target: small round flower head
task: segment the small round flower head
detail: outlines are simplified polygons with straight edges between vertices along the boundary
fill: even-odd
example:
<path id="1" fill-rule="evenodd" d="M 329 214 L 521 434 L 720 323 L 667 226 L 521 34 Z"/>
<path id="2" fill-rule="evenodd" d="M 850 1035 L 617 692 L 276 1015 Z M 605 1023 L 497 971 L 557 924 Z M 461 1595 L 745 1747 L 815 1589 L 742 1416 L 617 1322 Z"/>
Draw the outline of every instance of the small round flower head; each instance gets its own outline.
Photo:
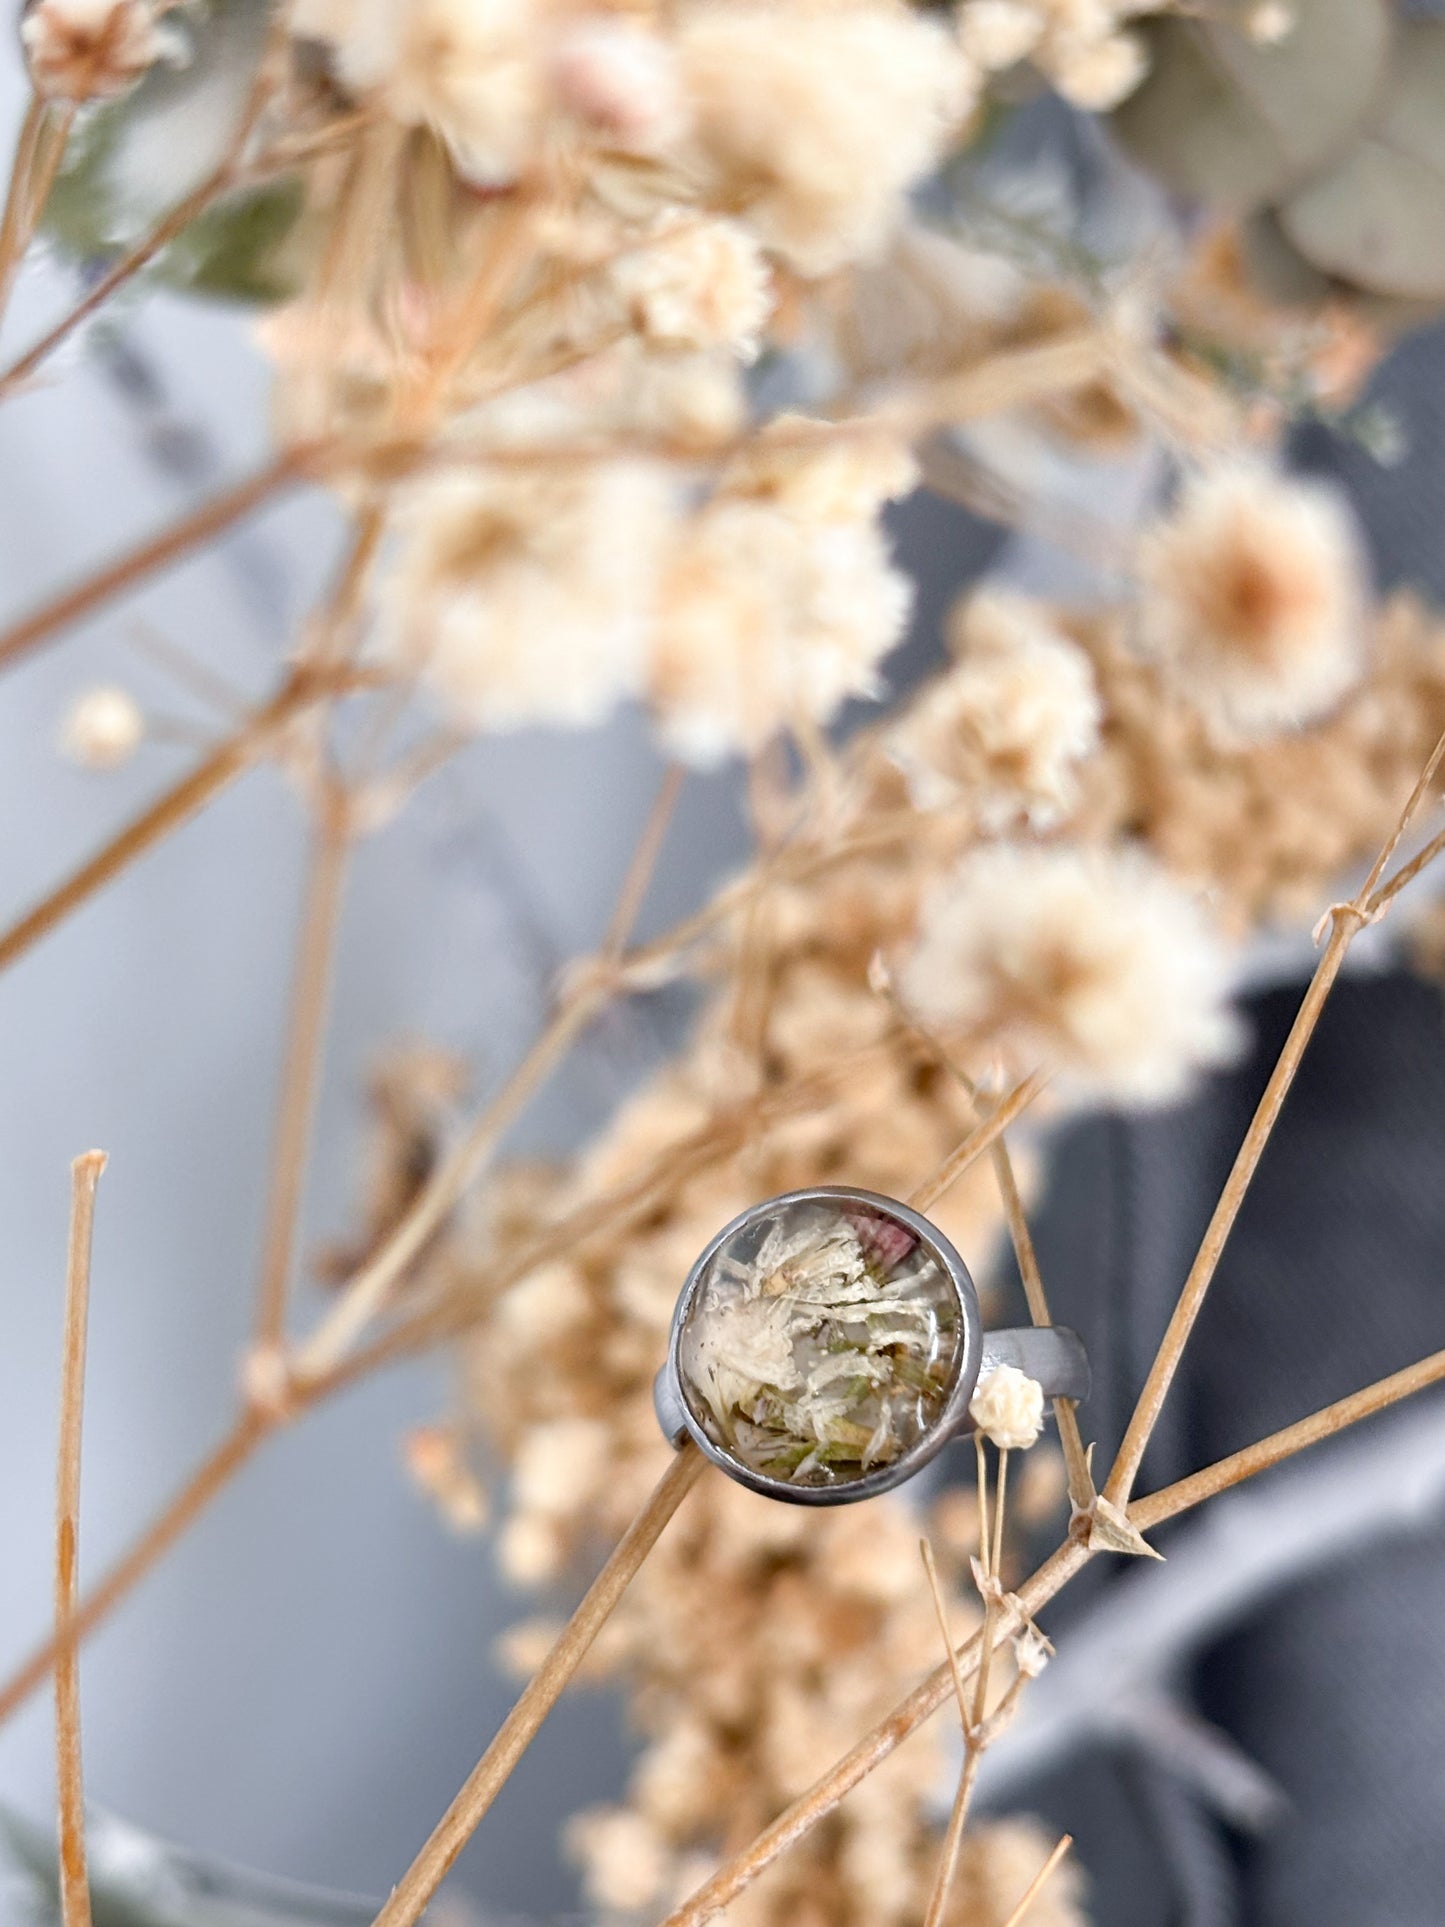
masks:
<path id="1" fill-rule="evenodd" d="M 1007 69 L 1030 55 L 1043 37 L 1046 23 L 1038 7 L 1027 0 L 964 0 L 958 14 L 959 37 L 965 53 L 986 72 L 993 73 Z"/>
<path id="2" fill-rule="evenodd" d="M 1089 112 L 1105 112 L 1116 106 L 1137 88 L 1147 70 L 1147 60 L 1141 40 L 1127 32 L 1115 32 L 1074 42 L 1063 38 L 1051 48 L 1046 63 L 1050 77 L 1059 93 L 1074 106 Z"/>
<path id="3" fill-rule="evenodd" d="M 981 826 L 998 831 L 1021 816 L 1036 828 L 1056 822 L 1076 797 L 1076 769 L 1098 744 L 1101 705 L 1091 666 L 1083 651 L 1054 629 L 1038 606 L 1006 591 L 984 591 L 967 600 L 954 623 L 954 644 L 961 660 L 916 703 L 895 736 L 892 753 L 904 771 L 913 800 L 921 808 L 941 808 L 960 801 L 970 803 Z"/>
<path id="4" fill-rule="evenodd" d="M 907 188 L 934 166 L 968 106 L 967 66 L 942 27 L 909 10 L 868 0 L 832 5 L 767 6 L 737 0 L 706 0 L 683 11 L 678 24 L 679 55 L 697 119 L 692 163 L 707 199 L 747 219 L 764 243 L 804 274 L 821 274 L 880 250 L 899 215 Z"/>
<path id="5" fill-rule="evenodd" d="M 650 689 L 662 736 L 673 753 L 694 764 L 709 766 L 734 753 L 755 753 L 782 727 L 830 722 L 847 698 L 876 695 L 878 664 L 901 638 L 911 600 L 908 581 L 891 567 L 882 534 L 872 522 L 804 523 L 762 502 L 722 498 L 702 511 L 680 546 L 664 588 Z"/>
<path id="6" fill-rule="evenodd" d="M 1018 1368 L 1005 1364 L 998 1366 L 980 1378 L 970 1401 L 969 1412 L 978 1430 L 1000 1450 L 1025 1450 L 1035 1443 L 1042 1429 L 1044 1408 L 1043 1391 L 1038 1382 Z"/>
<path id="7" fill-rule="evenodd" d="M 658 217 L 647 238 L 616 256 L 609 277 L 632 322 L 647 340 L 671 348 L 704 349 L 726 348 L 747 363 L 755 359 L 772 305 L 771 274 L 755 238 L 739 223 L 670 211 Z"/>
<path id="8" fill-rule="evenodd" d="M 149 0 L 34 0 L 21 21 L 20 35 L 33 84 L 40 95 L 77 102 L 112 98 L 128 90 L 161 58 L 175 57 L 180 45 L 172 29 L 157 17 L 159 9 Z"/>
<path id="9" fill-rule="evenodd" d="M 59 728 L 60 751 L 67 759 L 83 767 L 99 771 L 115 770 L 131 760 L 145 736 L 145 719 L 138 702 L 128 691 L 118 686 L 99 685 L 81 693 L 66 712 Z"/>
<path id="10" fill-rule="evenodd" d="M 1363 670 L 1365 650 L 1364 598 L 1359 544 L 1351 516 L 1334 493 L 1319 484 L 1284 479 L 1252 464 L 1230 464 L 1198 477 L 1186 486 L 1175 510 L 1143 538 L 1138 561 L 1140 597 L 1138 631 L 1141 644 L 1165 665 L 1177 687 L 1225 737 L 1259 737 L 1290 729 L 1323 715 L 1349 690 Z"/>
<path id="11" fill-rule="evenodd" d="M 404 497 L 397 516 L 403 544 L 384 615 L 383 647 L 414 666 L 461 727 L 507 730 L 541 723 L 580 727 L 591 725 L 641 685 L 659 554 L 669 530 L 670 500 L 664 478 L 643 464 L 610 461 L 527 478 L 513 473 L 452 472 L 421 481 Z"/>
<path id="12" fill-rule="evenodd" d="M 1282 0 L 1262 0 L 1261 4 L 1252 7 L 1246 18 L 1245 27 L 1249 38 L 1259 45 L 1269 46 L 1278 45 L 1290 36 L 1298 22 L 1294 6 L 1282 4 Z"/>
<path id="13" fill-rule="evenodd" d="M 583 1865 L 586 1893 L 594 1904 L 613 1913 L 635 1914 L 658 1899 L 669 1877 L 672 1857 L 660 1832 L 645 1815 L 622 1808 L 599 1808 L 576 1815 L 566 1826 L 565 1841 L 569 1855 Z"/>
<path id="14" fill-rule="evenodd" d="M 1237 1026 L 1227 1006 L 1230 973 L 1226 951 L 1193 898 L 1141 853 L 997 845 L 971 854 L 925 911 L 917 944 L 900 980 L 905 999 L 923 1020 L 983 1052 L 998 1052 L 1013 1075 L 1056 1073 L 1078 1096 L 1139 1104 L 1168 1102 L 1185 1093 L 1194 1072 L 1227 1060 L 1237 1043 Z"/>
<path id="15" fill-rule="evenodd" d="M 339 80 L 356 94 L 377 96 L 388 114 L 404 124 L 430 127 L 448 145 L 460 171 L 478 184 L 501 185 L 515 179 L 534 149 L 543 117 L 544 92 L 538 19 L 531 0 L 297 0 L 291 24 L 295 35 L 331 46 Z"/>
<path id="16" fill-rule="evenodd" d="M 629 154 L 658 156 L 678 141 L 689 126 L 675 53 L 670 44 L 633 22 L 614 17 L 594 16 L 572 23 L 562 34 L 551 57 L 549 72 L 553 95 L 559 104 L 598 145 Z"/>

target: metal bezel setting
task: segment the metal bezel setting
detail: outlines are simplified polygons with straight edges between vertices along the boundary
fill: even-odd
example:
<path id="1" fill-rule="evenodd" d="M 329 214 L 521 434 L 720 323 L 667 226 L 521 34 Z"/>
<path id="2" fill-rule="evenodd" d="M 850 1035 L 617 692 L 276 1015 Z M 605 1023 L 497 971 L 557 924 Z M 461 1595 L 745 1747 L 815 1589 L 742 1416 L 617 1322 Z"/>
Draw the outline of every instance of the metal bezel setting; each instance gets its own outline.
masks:
<path id="1" fill-rule="evenodd" d="M 977 1292 L 967 1266 L 952 1245 L 927 1218 L 896 1200 L 859 1187 L 820 1185 L 784 1193 L 759 1202 L 724 1225 L 705 1246 L 688 1273 L 673 1316 L 666 1363 L 658 1375 L 655 1396 L 658 1417 L 668 1437 L 676 1443 L 685 1432 L 705 1455 L 736 1481 L 765 1496 L 800 1505 L 837 1505 L 867 1499 L 904 1483 L 939 1454 L 965 1423 L 981 1365 L 984 1341 Z M 959 1311 L 960 1338 L 946 1404 L 933 1430 L 897 1459 L 846 1483 L 832 1486 L 799 1487 L 758 1473 L 733 1457 L 711 1438 L 689 1405 L 679 1369 L 680 1344 L 687 1320 L 712 1258 L 726 1241 L 760 1216 L 790 1204 L 838 1201 L 859 1203 L 905 1226 L 933 1255 L 952 1284 Z"/>

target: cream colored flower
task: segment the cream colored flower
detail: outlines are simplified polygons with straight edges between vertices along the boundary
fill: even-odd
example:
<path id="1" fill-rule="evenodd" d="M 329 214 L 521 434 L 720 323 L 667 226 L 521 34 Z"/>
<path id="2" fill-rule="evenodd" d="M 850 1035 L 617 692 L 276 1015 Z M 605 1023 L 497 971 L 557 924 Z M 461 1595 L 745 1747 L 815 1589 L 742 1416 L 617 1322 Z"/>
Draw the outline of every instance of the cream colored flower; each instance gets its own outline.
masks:
<path id="1" fill-rule="evenodd" d="M 714 206 L 747 219 L 764 243 L 806 274 L 820 274 L 880 249 L 901 212 L 904 192 L 935 165 L 970 104 L 968 68 L 941 26 L 903 7 L 873 3 L 786 6 L 750 4 L 748 0 L 706 0 L 683 11 L 678 24 L 679 55 L 697 119 L 692 162 L 701 187 Z"/>
<path id="2" fill-rule="evenodd" d="M 1144 47 L 1136 35 L 1117 31 L 1098 38 L 1076 40 L 1060 39 L 1050 47 L 1044 63 L 1059 93 L 1074 106 L 1100 114 L 1116 106 L 1136 89 L 1148 69 Z"/>
<path id="3" fill-rule="evenodd" d="M 1039 6 L 1027 0 L 964 0 L 957 15 L 960 39 L 965 52 L 984 70 L 991 73 L 1009 68 L 1032 53 L 1044 35 L 1047 23 Z"/>
<path id="4" fill-rule="evenodd" d="M 883 536 L 870 522 L 812 523 L 799 521 L 764 503 L 723 498 L 702 510 L 680 547 L 664 589 L 649 691 L 662 736 L 675 755 L 705 767 L 736 753 L 752 754 L 788 725 L 827 724 L 847 699 L 878 694 L 878 664 L 902 637 L 911 598 L 907 580 L 891 568 Z"/>
<path id="5" fill-rule="evenodd" d="M 500 185 L 515 179 L 532 154 L 541 129 L 545 101 L 540 17 L 532 0 L 297 0 L 291 26 L 299 38 L 318 40 L 332 47 L 338 76 L 353 93 L 377 96 L 392 117 L 408 125 L 429 126 L 446 142 L 462 172 L 480 184 Z"/>
<path id="6" fill-rule="evenodd" d="M 661 472 L 638 462 L 593 462 L 531 475 L 510 472 L 449 472 L 421 480 L 404 494 L 397 514 L 402 550 L 389 586 L 381 642 L 387 652 L 413 664 L 461 726 L 505 730 L 533 724 L 590 725 L 641 687 L 661 554 L 671 529 L 669 485 Z"/>
<path id="7" fill-rule="evenodd" d="M 59 746 L 62 754 L 77 765 L 99 771 L 113 771 L 131 760 L 145 737 L 145 716 L 133 695 L 122 687 L 99 684 L 81 693 L 66 711 L 59 728 Z"/>
<path id="8" fill-rule="evenodd" d="M 738 223 L 671 211 L 658 217 L 648 237 L 617 255 L 610 269 L 611 283 L 633 323 L 648 340 L 667 346 L 694 349 L 726 348 L 746 362 L 754 361 L 772 305 L 771 276 L 756 239 Z"/>
<path id="9" fill-rule="evenodd" d="M 1033 1445 L 1042 1431 L 1044 1406 L 1043 1392 L 1039 1383 L 1020 1369 L 1005 1364 L 996 1367 L 980 1378 L 969 1404 L 969 1412 L 978 1430 L 1000 1450 L 1024 1450 Z"/>
<path id="10" fill-rule="evenodd" d="M 1047 827 L 1064 813 L 1077 797 L 1077 768 L 1097 747 L 1102 709 L 1092 671 L 1084 652 L 1053 628 L 1039 606 L 1004 591 L 985 591 L 968 599 L 953 629 L 960 663 L 932 684 L 896 730 L 890 750 L 906 775 L 913 798 L 920 808 L 939 808 L 963 800 L 984 828 L 995 831 L 1022 817 L 1035 827 Z"/>
<path id="11" fill-rule="evenodd" d="M 607 1426 L 601 1420 L 573 1417 L 555 1419 L 529 1429 L 518 1450 L 513 1469 L 513 1498 L 519 1510 L 561 1520 L 583 1511 L 594 1493 L 605 1466 L 610 1440 Z"/>
<path id="12" fill-rule="evenodd" d="M 1281 478 L 1254 464 L 1232 464 L 1198 477 L 1186 485 L 1175 511 L 1145 536 L 1139 552 L 1139 639 L 1161 661 L 1180 690 L 1225 734 L 1245 737 L 1272 734 L 1308 721 L 1329 710 L 1360 676 L 1365 657 L 1362 566 L 1358 538 L 1349 513 L 1334 493 L 1319 484 Z"/>
<path id="13" fill-rule="evenodd" d="M 555 101 L 600 145 L 635 155 L 658 156 L 682 137 L 689 123 L 675 52 L 669 43 L 643 27 L 617 16 L 593 15 L 566 26 L 551 57 L 549 74 Z"/>
<path id="14" fill-rule="evenodd" d="M 1173 1101 L 1187 1088 L 1193 1072 L 1227 1060 L 1239 1035 L 1226 1003 L 1230 974 L 1225 950 L 1193 898 L 1140 853 L 1085 852 L 1059 847 L 998 846 L 967 856 L 951 883 L 926 909 L 917 945 L 900 979 L 904 997 L 924 1020 L 987 1053 L 1000 1052 L 1015 1076 L 1041 1070 L 1059 1075 L 1081 1095 L 1141 1104 Z"/>
<path id="15" fill-rule="evenodd" d="M 721 490 L 730 497 L 771 503 L 805 522 L 846 524 L 869 520 L 888 502 L 905 497 L 918 483 L 918 466 L 906 442 L 885 431 L 851 431 L 848 424 L 833 424 L 786 412 L 773 418 L 728 469 Z"/>
<path id="16" fill-rule="evenodd" d="M 628 1914 L 640 1911 L 661 1896 L 671 1870 L 671 1856 L 660 1833 L 644 1815 L 621 1808 L 599 1808 L 575 1816 L 567 1825 L 564 1838 L 569 1854 L 583 1865 L 587 1896 L 599 1907 Z"/>
<path id="17" fill-rule="evenodd" d="M 34 0 L 20 23 L 20 36 L 33 84 L 40 95 L 77 102 L 113 98 L 132 87 L 158 60 L 178 57 L 182 47 L 172 27 L 158 16 L 165 10 L 148 0 Z"/>

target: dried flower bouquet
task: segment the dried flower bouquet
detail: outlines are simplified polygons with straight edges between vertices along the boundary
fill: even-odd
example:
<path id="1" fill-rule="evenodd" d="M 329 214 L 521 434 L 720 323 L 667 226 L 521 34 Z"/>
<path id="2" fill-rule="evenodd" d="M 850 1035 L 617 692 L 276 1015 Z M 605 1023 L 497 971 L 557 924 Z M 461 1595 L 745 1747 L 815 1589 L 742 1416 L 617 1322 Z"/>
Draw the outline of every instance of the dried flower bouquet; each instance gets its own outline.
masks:
<path id="1" fill-rule="evenodd" d="M 0 373 L 10 399 L 117 294 L 145 275 L 263 302 L 279 447 L 265 466 L 7 624 L 3 668 L 289 490 L 328 489 L 350 528 L 333 580 L 263 701 L 0 937 L 1 970 L 250 770 L 273 763 L 305 800 L 313 834 L 251 1347 L 230 1429 L 114 1569 L 77 1595 L 78 1447 L 94 1158 L 76 1165 L 53 1637 L 0 1688 L 0 1715 L 57 1673 L 64 1927 L 87 1920 L 77 1663 L 81 1643 L 262 1445 L 345 1384 L 425 1347 L 450 1347 L 462 1386 L 454 1412 L 407 1444 L 410 1465 L 455 1525 L 485 1522 L 484 1470 L 510 1468 L 497 1553 L 519 1585 L 555 1582 L 607 1540 L 619 1545 L 569 1625 L 522 1624 L 503 1645 L 532 1686 L 377 1921 L 411 1927 L 572 1671 L 622 1678 L 645 1743 L 624 1802 L 569 1829 L 599 1913 L 810 1927 L 1077 1923 L 1084 1902 L 1066 1853 L 1020 1822 L 966 1825 L 977 1763 L 1049 1655 L 1032 1617 L 1094 1556 L 1146 1554 L 1152 1526 L 1445 1375 L 1437 1356 L 1161 1493 L 1134 1497 L 1141 1459 L 1244 1192 L 1349 944 L 1439 852 L 1441 835 L 1399 858 L 1438 801 L 1445 628 L 1407 599 L 1375 608 L 1347 506 L 1281 467 L 1282 434 L 1303 413 L 1380 437 L 1357 392 L 1391 335 L 1445 297 L 1438 184 L 1418 167 L 1445 30 L 1357 0 L 1222 6 L 1207 19 L 1134 0 L 970 0 L 924 13 L 891 0 L 281 0 L 195 8 L 152 0 L 30 0 L 20 30 L 32 86 L 0 227 L 0 298 L 41 230 L 96 269 L 77 301 Z M 681 1279 L 716 1229 L 757 1198 L 835 1180 L 926 1203 L 949 1238 L 980 1261 L 1006 1231 L 1037 1323 L 1049 1312 L 1026 1221 L 1036 1120 L 1088 1104 L 1169 1102 L 1238 1045 L 1230 1001 L 1242 941 L 1323 914 L 1324 954 L 1101 1490 L 1068 1400 L 1055 1410 L 1072 1513 L 1056 1552 L 1027 1580 L 1014 1574 L 1006 1513 L 1048 1514 L 1050 1460 L 1007 1471 L 1042 1423 L 1039 1387 L 997 1372 L 978 1391 L 979 1492 L 805 1514 L 733 1488 L 658 1436 L 650 1393 Z M 462 1079 L 427 1053 L 396 1060 L 381 1082 L 363 1223 L 329 1305 L 296 1336 L 297 1229 L 344 880 L 356 849 L 473 737 L 526 725 L 589 726 L 638 702 L 673 762 L 598 951 L 565 975 L 537 1041 L 475 1116 L 457 1114 Z M 720 1441 L 803 1484 L 888 1463 L 929 1420 L 956 1337 L 928 1266 L 877 1223 L 823 1224 L 805 1214 L 716 1268 L 717 1319 L 684 1356 Z M 1105 262 L 938 192 L 1044 81 L 1213 218 Z M 830 732 L 850 699 L 877 699 L 911 604 L 881 517 L 920 480 L 1108 560 L 1109 592 L 1081 610 L 991 584 L 960 602 L 945 662 L 915 694 L 840 744 Z M 686 976 L 702 993 L 689 1041 L 576 1160 L 548 1168 L 498 1157 L 513 1121 L 608 1003 Z M 755 860 L 675 929 L 639 944 L 633 933 L 685 771 L 746 757 Z M 147 753 L 155 727 L 124 688 L 81 690 L 61 732 L 65 752 L 100 770 Z M 232 102 L 156 193 L 116 197 L 136 127 L 179 126 L 201 81 Z M 1127 459 L 1154 480 L 1138 525 L 1100 527 L 1049 485 L 1067 467 Z M 952 1694 L 966 1760 L 946 1835 L 935 1824 L 942 1740 L 909 1737 Z M 1382 184 L 1361 156 L 1382 136 L 1400 180 Z"/>

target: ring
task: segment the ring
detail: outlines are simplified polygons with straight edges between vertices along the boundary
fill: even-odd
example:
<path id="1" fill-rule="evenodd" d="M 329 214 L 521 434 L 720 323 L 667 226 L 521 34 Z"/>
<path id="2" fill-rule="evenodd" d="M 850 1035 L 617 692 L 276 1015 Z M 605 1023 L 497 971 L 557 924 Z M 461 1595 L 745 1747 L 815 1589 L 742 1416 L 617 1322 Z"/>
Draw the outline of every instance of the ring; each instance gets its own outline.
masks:
<path id="1" fill-rule="evenodd" d="M 904 1483 L 972 1424 L 968 1409 L 979 1379 L 1002 1364 L 1016 1367 L 1040 1383 L 1046 1397 L 1085 1398 L 1089 1389 L 1089 1362 L 1078 1334 L 1058 1326 L 983 1332 L 974 1280 L 954 1247 L 925 1217 L 899 1201 L 862 1189 L 822 1185 L 773 1197 L 744 1211 L 714 1236 L 689 1271 L 674 1314 L 667 1358 L 655 1381 L 654 1402 L 661 1429 L 675 1446 L 689 1436 L 710 1460 L 751 1490 L 795 1504 L 830 1505 L 865 1499 Z"/>

